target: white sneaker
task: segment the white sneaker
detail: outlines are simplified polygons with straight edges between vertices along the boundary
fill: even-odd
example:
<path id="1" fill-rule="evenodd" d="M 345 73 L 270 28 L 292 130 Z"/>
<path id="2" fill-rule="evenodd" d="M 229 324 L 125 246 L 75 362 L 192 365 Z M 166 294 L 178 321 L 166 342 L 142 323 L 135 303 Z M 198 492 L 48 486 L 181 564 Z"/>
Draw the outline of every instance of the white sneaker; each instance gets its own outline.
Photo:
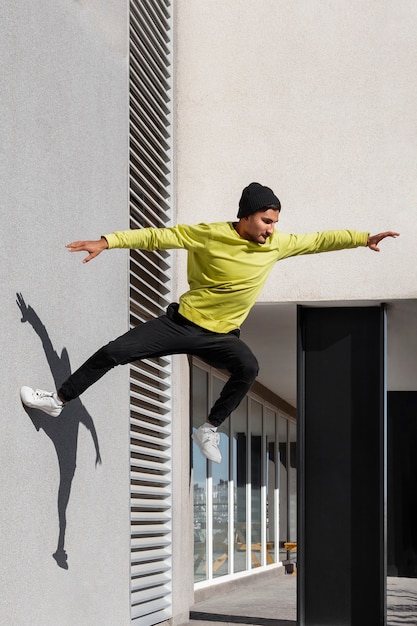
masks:
<path id="1" fill-rule="evenodd" d="M 20 390 L 20 396 L 23 404 L 28 407 L 38 409 L 53 417 L 58 417 L 62 410 L 64 404 L 59 401 L 55 393 L 50 392 L 37 389 L 35 390 L 24 385 Z"/>
<path id="2" fill-rule="evenodd" d="M 198 445 L 203 455 L 208 459 L 219 464 L 222 459 L 218 446 L 220 439 L 219 433 L 204 425 L 202 425 L 196 430 L 192 436 L 192 438 Z"/>

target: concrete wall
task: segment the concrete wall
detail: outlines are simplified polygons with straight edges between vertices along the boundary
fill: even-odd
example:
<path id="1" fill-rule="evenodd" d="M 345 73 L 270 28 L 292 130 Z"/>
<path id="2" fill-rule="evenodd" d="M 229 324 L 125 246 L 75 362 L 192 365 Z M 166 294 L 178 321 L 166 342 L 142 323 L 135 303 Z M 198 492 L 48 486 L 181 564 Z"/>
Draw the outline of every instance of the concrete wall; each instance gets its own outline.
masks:
<path id="1" fill-rule="evenodd" d="M 211 221 L 234 218 L 241 189 L 254 179 L 273 188 L 283 202 L 279 228 L 287 232 L 305 232 L 336 228 L 350 228 L 374 232 L 397 230 L 402 233 L 398 241 L 386 241 L 379 255 L 364 249 L 283 261 L 273 272 L 260 301 L 296 301 L 397 298 L 412 298 L 417 294 L 414 246 L 417 230 L 414 207 L 417 199 L 415 168 L 417 156 L 417 91 L 415 87 L 417 7 L 412 0 L 394 3 L 389 0 L 318 1 L 258 0 L 177 0 L 177 122 L 178 214 L 180 221 Z"/>
<path id="2" fill-rule="evenodd" d="M 2 2 L 0 32 L 1 83 L 0 114 L 0 209 L 2 229 L 1 272 L 2 365 L 0 383 L 2 402 L 0 543 L 2 592 L 0 596 L 0 623 L 15 626 L 87 626 L 129 624 L 129 437 L 128 368 L 118 369 L 65 409 L 67 416 L 55 420 L 36 412 L 26 413 L 20 402 L 19 387 L 24 384 L 50 390 L 97 347 L 128 328 L 128 262 L 126 253 L 106 253 L 89 265 L 82 265 L 82 255 L 70 255 L 63 246 L 72 240 L 97 238 L 100 234 L 128 224 L 127 4 L 114 0 L 69 2 L 61 0 L 52 3 L 41 0 L 37 2 Z M 67 515 L 65 542 L 68 570 L 62 552 L 54 559 L 59 533 L 58 505 Z M 64 490 L 70 490 L 69 503 L 65 503 Z M 99 451 L 103 464 L 95 463 Z M 22 294 L 18 307 L 16 293 Z"/>

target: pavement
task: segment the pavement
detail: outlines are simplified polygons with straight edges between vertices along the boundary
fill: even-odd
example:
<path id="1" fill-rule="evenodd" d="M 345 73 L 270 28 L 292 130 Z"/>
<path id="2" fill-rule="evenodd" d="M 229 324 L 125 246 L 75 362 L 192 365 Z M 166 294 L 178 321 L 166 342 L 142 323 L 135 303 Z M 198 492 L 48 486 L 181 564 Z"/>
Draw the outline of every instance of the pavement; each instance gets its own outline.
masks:
<path id="1" fill-rule="evenodd" d="M 296 576 L 290 575 L 279 575 L 275 573 L 270 576 L 255 576 L 250 580 L 240 580 L 237 586 L 225 592 L 219 592 L 211 597 L 199 600 L 195 603 L 190 612 L 190 621 L 182 626 L 214 626 L 214 622 L 232 626 L 249 624 L 261 626 L 296 626 Z M 417 579 L 388 577 L 387 582 L 387 626 L 412 625 L 417 626 Z"/>
<path id="2" fill-rule="evenodd" d="M 387 626 L 408 625 L 416 626 L 417 622 L 417 578 L 388 577 L 387 582 Z"/>

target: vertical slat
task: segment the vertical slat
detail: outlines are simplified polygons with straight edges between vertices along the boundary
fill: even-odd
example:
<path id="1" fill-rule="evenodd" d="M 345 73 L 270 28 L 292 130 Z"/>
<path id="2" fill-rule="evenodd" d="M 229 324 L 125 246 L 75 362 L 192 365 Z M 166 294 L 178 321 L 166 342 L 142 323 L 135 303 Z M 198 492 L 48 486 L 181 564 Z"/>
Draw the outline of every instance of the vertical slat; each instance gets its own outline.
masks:
<path id="1" fill-rule="evenodd" d="M 265 407 L 262 405 L 262 417 L 261 440 L 261 565 L 265 566 L 267 563 L 266 556 L 267 552 L 266 547 L 266 534 L 267 512 L 267 508 L 266 504 L 267 500 L 267 486 L 266 481 L 267 471 L 266 467 L 267 459 L 265 425 L 266 418 L 265 413 Z"/>
<path id="2" fill-rule="evenodd" d="M 131 429 L 131 618 L 134 625 L 149 626 L 172 618 L 171 579 L 172 530 L 171 521 L 171 358 L 146 359 L 132 364 L 130 379 Z M 171 143 L 171 4 L 170 0 L 131 0 L 130 9 L 130 228 L 169 226 L 171 218 Z M 171 286 L 171 258 L 169 252 L 131 251 L 130 268 L 130 324 L 135 326 L 161 314 L 170 300 Z"/>
<path id="3" fill-rule="evenodd" d="M 252 485 L 251 481 L 252 477 L 251 475 L 252 453 L 252 431 L 251 408 L 251 401 L 249 398 L 247 417 L 247 438 L 246 461 L 246 538 L 246 543 L 247 547 L 246 552 L 246 566 L 247 570 L 252 570 L 251 548 L 252 536 L 251 538 L 252 528 Z"/>

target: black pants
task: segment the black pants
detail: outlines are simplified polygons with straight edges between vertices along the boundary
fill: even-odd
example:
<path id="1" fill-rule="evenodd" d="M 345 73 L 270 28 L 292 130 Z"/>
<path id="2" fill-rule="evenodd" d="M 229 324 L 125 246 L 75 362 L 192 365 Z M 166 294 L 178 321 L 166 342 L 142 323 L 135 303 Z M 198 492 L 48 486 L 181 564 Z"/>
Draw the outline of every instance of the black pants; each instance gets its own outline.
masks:
<path id="1" fill-rule="evenodd" d="M 240 339 L 238 330 L 225 334 L 208 331 L 188 321 L 178 313 L 178 304 L 170 304 L 165 315 L 135 327 L 100 349 L 66 380 L 58 391 L 59 396 L 66 401 L 76 398 L 116 365 L 125 364 L 141 359 L 176 354 L 185 354 L 197 356 L 210 365 L 230 372 L 230 376 L 209 414 L 208 420 L 218 427 L 239 404 L 250 388 L 258 373 L 258 362 L 248 346 Z"/>

